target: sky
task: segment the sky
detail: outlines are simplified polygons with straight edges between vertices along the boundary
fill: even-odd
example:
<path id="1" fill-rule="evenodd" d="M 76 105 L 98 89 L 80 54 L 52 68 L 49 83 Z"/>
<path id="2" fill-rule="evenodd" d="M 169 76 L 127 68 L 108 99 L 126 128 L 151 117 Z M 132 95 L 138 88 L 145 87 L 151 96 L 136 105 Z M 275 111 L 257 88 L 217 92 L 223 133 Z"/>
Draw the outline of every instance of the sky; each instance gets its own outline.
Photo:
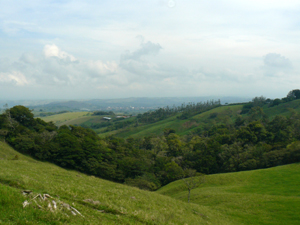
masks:
<path id="1" fill-rule="evenodd" d="M 0 99 L 92 99 L 136 97 L 177 97 L 200 96 L 230 96 L 247 97 L 264 96 L 268 98 L 284 98 L 290 90 L 300 89 L 300 0 L 294 0 L 164 0 L 103 0 L 99 1 L 93 0 L 0 0 Z"/>

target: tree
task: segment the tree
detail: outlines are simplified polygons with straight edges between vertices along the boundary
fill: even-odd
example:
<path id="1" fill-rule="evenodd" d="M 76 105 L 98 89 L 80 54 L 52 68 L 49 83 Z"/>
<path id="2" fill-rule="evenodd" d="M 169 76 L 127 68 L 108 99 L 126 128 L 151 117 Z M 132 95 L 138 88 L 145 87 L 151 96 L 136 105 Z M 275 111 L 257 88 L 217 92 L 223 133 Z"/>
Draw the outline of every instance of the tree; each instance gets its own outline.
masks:
<path id="1" fill-rule="evenodd" d="M 266 98 L 263 96 L 259 96 L 261 97 L 256 97 L 252 99 L 253 105 L 254 107 L 259 106 L 261 107 L 262 106 L 265 104 Z"/>
<path id="2" fill-rule="evenodd" d="M 162 137 L 155 137 L 151 138 L 150 142 L 152 146 L 152 148 L 151 150 L 153 158 L 156 159 L 159 155 L 160 152 L 160 156 L 164 156 L 168 147 L 166 140 L 164 136 L 160 136 Z"/>
<path id="3" fill-rule="evenodd" d="M 300 90 L 299 89 L 295 89 L 291 91 L 287 94 L 287 98 L 292 100 L 296 99 L 300 99 Z"/>
<path id="4" fill-rule="evenodd" d="M 1 128 L 4 124 L 4 128 L 6 124 L 6 128 L 7 126 L 10 130 L 14 130 L 18 124 L 11 116 L 10 109 L 8 109 L 8 108 L 7 104 L 3 106 L 6 107 L 5 113 L 3 114 L 2 115 Z"/>
<path id="5" fill-rule="evenodd" d="M 163 171 L 160 171 L 160 175 L 162 183 L 165 184 L 166 184 L 179 179 L 183 177 L 183 170 L 176 162 L 172 161 L 170 162 L 165 164 Z"/>
<path id="6" fill-rule="evenodd" d="M 188 204 L 190 201 L 191 190 L 196 188 L 198 187 L 205 182 L 205 178 L 204 174 L 198 173 L 197 174 L 196 170 L 191 169 L 187 169 L 185 170 L 184 171 L 184 175 L 183 179 L 182 179 L 184 183 L 186 188 L 188 191 Z"/>
<path id="7" fill-rule="evenodd" d="M 278 105 L 282 102 L 279 98 L 277 98 L 273 100 L 271 104 L 271 107 Z"/>
<path id="8" fill-rule="evenodd" d="M 175 157 L 180 155 L 181 153 L 181 149 L 182 143 L 178 135 L 177 135 L 173 133 L 172 133 L 168 135 L 167 140 L 168 149 L 167 152 L 168 156 L 175 156 Z"/>
<path id="9" fill-rule="evenodd" d="M 166 138 L 169 134 L 173 133 L 176 133 L 175 129 L 170 128 L 166 128 L 162 131 L 164 131 L 164 135 Z"/>
<path id="10" fill-rule="evenodd" d="M 244 118 L 240 115 L 238 115 L 234 123 L 235 127 L 239 127 L 243 125 L 245 122 L 245 118 Z"/>
<path id="11" fill-rule="evenodd" d="M 28 127 L 31 126 L 35 125 L 36 123 L 34 119 L 34 115 L 33 115 L 32 111 L 25 107 L 20 105 L 16 106 L 15 106 L 9 110 L 11 118 L 12 118 L 21 124 Z"/>
<path id="12" fill-rule="evenodd" d="M 262 108 L 258 106 L 257 107 L 253 107 L 249 112 L 248 121 L 250 122 L 260 120 L 264 122 L 267 122 L 267 118 L 268 118 L 266 114 L 264 113 L 263 108 Z"/>
<path id="13" fill-rule="evenodd" d="M 267 127 L 268 131 L 274 134 L 273 142 L 275 143 L 279 143 L 286 144 L 292 139 L 292 127 L 289 120 L 284 116 L 280 115 L 277 115 L 268 125 Z"/>

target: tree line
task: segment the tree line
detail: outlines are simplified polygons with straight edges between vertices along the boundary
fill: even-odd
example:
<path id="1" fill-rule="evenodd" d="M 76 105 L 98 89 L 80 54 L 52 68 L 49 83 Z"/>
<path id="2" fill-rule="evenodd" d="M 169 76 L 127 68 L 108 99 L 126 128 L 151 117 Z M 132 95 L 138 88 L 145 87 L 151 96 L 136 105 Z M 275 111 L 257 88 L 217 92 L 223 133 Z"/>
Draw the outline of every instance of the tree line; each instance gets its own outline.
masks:
<path id="1" fill-rule="evenodd" d="M 274 99 L 266 98 L 263 96 L 253 98 L 250 102 L 244 105 L 241 113 L 243 114 L 248 113 L 251 108 L 254 107 L 258 106 L 263 107 L 264 105 L 268 105 L 269 107 L 273 107 L 283 103 L 289 102 L 295 100 L 300 99 L 300 91 L 299 89 L 290 90 L 286 97 L 280 98 L 282 99 L 276 98 Z"/>
<path id="2" fill-rule="evenodd" d="M 181 115 L 177 117 L 180 119 L 185 119 L 189 117 L 211 109 L 220 106 L 221 104 L 220 100 L 214 101 L 216 100 L 211 100 L 206 102 L 201 102 L 195 103 L 191 102 L 187 104 L 184 104 L 184 102 L 181 106 L 177 106 L 169 107 L 169 106 L 161 108 L 141 114 L 140 113 L 137 117 L 138 121 L 142 123 L 153 123 L 167 118 L 175 115 L 179 113 L 181 113 Z"/>

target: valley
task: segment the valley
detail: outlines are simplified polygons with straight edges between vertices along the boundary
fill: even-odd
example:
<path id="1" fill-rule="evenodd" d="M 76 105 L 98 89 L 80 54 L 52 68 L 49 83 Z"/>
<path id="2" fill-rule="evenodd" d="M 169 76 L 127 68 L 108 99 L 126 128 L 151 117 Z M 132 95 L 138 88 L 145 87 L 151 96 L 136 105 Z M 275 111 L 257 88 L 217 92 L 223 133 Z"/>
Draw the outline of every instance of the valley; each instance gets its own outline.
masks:
<path id="1" fill-rule="evenodd" d="M 184 104 L 175 108 L 166 107 L 140 114 L 129 116 L 109 111 L 81 112 L 61 112 L 49 116 L 35 117 L 31 110 L 23 106 L 15 106 L 0 115 L 0 178 L 1 204 L 0 223 L 17 224 L 35 223 L 44 224 L 97 224 L 100 220 L 102 224 L 281 224 L 285 222 L 289 224 L 297 224 L 300 199 L 299 185 L 300 137 L 299 127 L 300 121 L 300 99 L 284 100 L 275 104 L 261 97 L 257 97 L 247 103 L 222 105 L 217 101 Z M 188 191 L 186 181 L 195 179 L 203 175 L 203 181 L 191 189 L 191 198 L 188 204 Z M 58 205 L 54 212 L 54 206 L 40 199 L 32 200 L 37 194 L 51 196 Z M 68 207 L 79 211 L 83 216 L 70 214 Z M 31 195 L 22 195 L 23 190 L 31 190 Z"/>

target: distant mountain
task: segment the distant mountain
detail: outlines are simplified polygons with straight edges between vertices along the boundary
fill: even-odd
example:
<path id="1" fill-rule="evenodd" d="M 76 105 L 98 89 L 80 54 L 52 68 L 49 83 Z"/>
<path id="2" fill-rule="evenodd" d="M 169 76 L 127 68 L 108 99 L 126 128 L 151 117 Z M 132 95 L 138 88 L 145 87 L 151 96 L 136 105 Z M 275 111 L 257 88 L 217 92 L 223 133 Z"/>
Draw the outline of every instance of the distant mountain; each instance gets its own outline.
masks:
<path id="1" fill-rule="evenodd" d="M 9 108 L 10 108 L 17 105 L 29 106 L 33 106 L 42 105 L 48 104 L 55 101 L 59 101 L 57 100 L 53 100 L 53 99 L 51 100 L 0 100 L 0 108 L 3 108 L 4 105 L 7 104 Z"/>
<path id="2" fill-rule="evenodd" d="M 0 101 L 0 103 L 2 106 L 7 103 L 10 108 L 16 105 L 23 105 L 35 110 L 36 111 L 46 111 L 51 112 L 66 111 L 93 111 L 97 110 L 118 111 L 146 111 L 160 107 L 173 106 L 178 106 L 185 103 L 186 104 L 190 102 L 203 102 L 214 99 L 215 100 L 220 99 L 222 104 L 231 103 L 235 103 L 246 102 L 252 99 L 251 98 L 233 97 L 207 96 L 202 97 L 172 97 L 150 98 L 151 97 L 134 98 L 104 99 L 78 100 L 41 100 L 7 101 Z"/>

